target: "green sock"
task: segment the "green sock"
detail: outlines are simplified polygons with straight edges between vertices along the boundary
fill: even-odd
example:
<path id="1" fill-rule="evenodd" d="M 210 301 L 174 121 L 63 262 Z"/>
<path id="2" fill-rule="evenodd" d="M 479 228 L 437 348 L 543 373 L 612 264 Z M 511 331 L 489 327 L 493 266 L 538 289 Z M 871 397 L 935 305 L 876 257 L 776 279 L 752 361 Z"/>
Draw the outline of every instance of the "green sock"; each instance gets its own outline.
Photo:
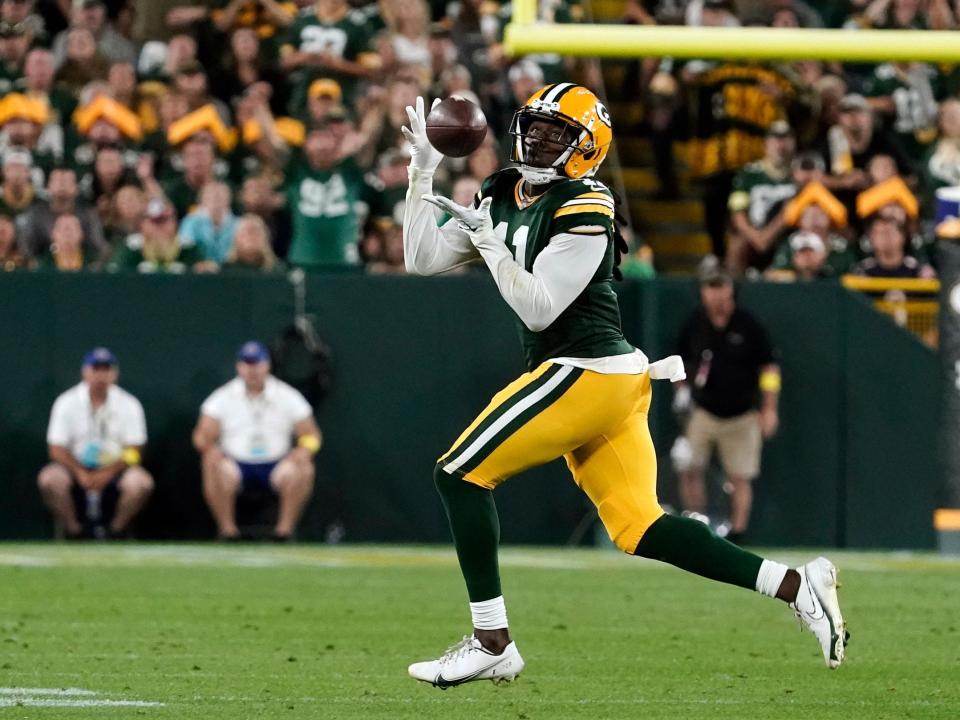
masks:
<path id="1" fill-rule="evenodd" d="M 634 553 L 636 555 L 665 562 L 692 573 L 714 580 L 754 590 L 763 559 L 717 536 L 704 524 L 696 520 L 668 515 L 663 515 L 649 527 L 642 537 Z"/>
<path id="2" fill-rule="evenodd" d="M 438 465 L 434 472 L 434 480 L 446 509 L 462 573 L 466 583 L 470 602 L 480 602 L 502 596 L 498 564 L 499 522 L 492 492 L 464 480 L 460 476 L 447 474 Z"/>

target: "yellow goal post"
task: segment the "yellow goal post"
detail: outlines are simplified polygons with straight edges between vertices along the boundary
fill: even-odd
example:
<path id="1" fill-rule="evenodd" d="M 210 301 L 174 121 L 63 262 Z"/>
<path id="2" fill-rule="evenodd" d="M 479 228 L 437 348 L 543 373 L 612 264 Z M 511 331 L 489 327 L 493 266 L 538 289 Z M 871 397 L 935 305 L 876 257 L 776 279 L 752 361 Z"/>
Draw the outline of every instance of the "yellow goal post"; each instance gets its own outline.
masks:
<path id="1" fill-rule="evenodd" d="M 960 32 L 944 31 L 859 30 L 752 27 L 731 28 L 602 24 L 557 24 L 537 21 L 538 0 L 513 0 L 513 20 L 505 27 L 504 46 L 507 53 L 513 56 L 542 53 L 559 53 L 567 56 L 621 58 L 672 56 L 680 58 L 714 59 L 783 60 L 814 59 L 826 61 L 865 62 L 919 61 L 939 63 L 960 62 Z"/>

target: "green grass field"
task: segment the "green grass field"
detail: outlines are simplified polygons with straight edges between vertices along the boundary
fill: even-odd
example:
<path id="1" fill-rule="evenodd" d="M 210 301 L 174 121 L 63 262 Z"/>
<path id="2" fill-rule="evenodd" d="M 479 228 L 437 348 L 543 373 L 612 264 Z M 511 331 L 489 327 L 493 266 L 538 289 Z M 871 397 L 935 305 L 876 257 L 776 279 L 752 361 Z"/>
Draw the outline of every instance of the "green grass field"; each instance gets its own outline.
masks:
<path id="1" fill-rule="evenodd" d="M 784 605 L 739 589 L 715 585 L 667 567 L 605 551 L 507 548 L 503 554 L 503 574 L 511 626 L 528 668 L 517 682 L 499 687 L 485 681 L 443 692 L 408 679 L 406 664 L 438 654 L 467 631 L 470 622 L 452 549 L 399 547 L 109 545 L 85 546 L 0 544 L 0 718 L 174 719 L 433 718 L 563 719 L 570 718 L 960 718 L 960 563 L 928 555 L 830 553 L 841 570 L 841 600 L 852 636 L 847 663 L 837 671 L 826 670 L 813 637 L 801 632 Z M 811 553 L 777 552 L 772 555 L 795 564 Z"/>

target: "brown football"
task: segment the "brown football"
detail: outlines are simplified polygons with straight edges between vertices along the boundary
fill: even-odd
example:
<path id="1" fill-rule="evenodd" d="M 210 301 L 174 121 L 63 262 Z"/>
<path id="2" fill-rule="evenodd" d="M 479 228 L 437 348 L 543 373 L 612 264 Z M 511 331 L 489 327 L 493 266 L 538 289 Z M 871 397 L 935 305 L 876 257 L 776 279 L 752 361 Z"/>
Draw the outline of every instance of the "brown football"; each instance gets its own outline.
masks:
<path id="1" fill-rule="evenodd" d="M 482 110 L 473 102 L 454 95 L 445 99 L 432 110 L 426 119 L 426 133 L 431 144 L 441 153 L 450 157 L 463 157 L 468 155 L 480 146 L 487 132 L 487 122 Z"/>

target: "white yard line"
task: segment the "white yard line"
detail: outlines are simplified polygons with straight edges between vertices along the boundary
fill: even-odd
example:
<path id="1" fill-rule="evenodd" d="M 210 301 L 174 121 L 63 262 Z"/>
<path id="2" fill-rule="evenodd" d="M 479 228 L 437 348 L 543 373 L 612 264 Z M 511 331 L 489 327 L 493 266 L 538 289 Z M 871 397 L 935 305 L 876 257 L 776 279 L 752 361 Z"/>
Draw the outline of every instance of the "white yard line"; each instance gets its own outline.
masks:
<path id="1" fill-rule="evenodd" d="M 102 693 L 79 688 L 38 688 L 16 687 L 0 687 L 0 707 L 59 707 L 82 708 L 121 707 L 162 707 L 166 704 L 160 702 L 122 699 L 116 700 L 97 697 Z"/>

